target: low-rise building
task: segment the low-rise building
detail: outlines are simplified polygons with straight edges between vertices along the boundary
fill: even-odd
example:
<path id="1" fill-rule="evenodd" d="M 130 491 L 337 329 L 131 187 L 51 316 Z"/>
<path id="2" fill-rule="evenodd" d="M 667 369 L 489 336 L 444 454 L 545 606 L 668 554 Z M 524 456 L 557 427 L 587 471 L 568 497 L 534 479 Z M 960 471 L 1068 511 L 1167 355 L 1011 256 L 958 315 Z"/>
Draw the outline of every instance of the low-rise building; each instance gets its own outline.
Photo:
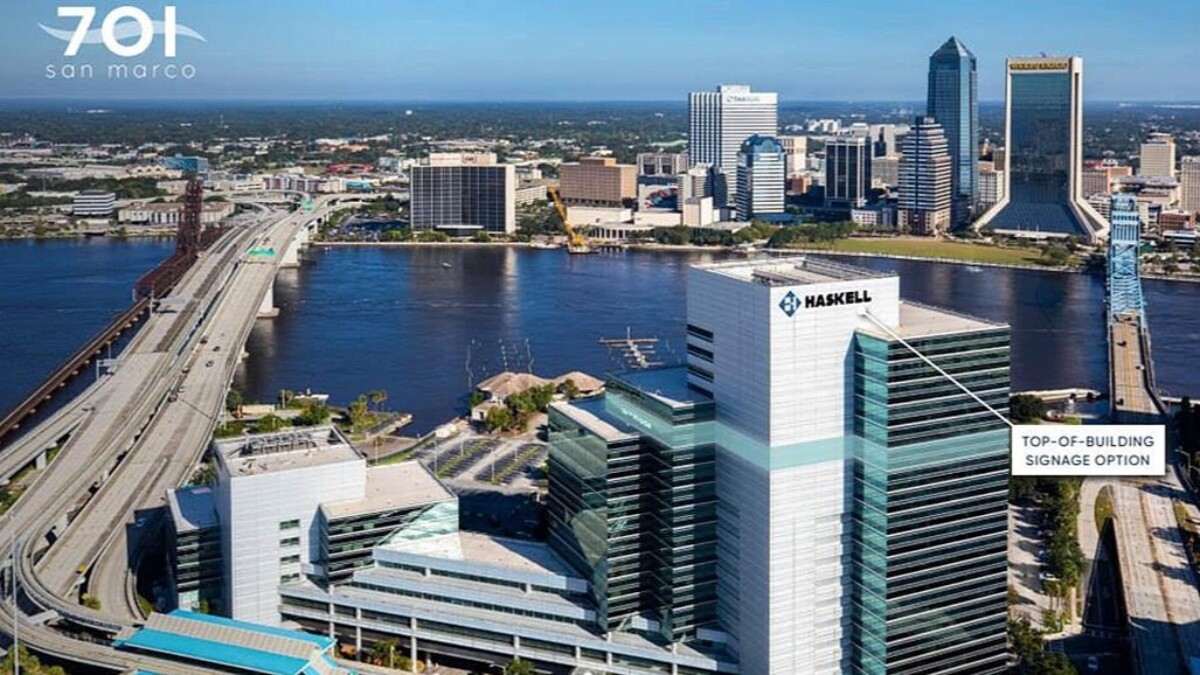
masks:
<path id="1" fill-rule="evenodd" d="M 118 221 L 124 223 L 157 226 L 177 225 L 181 221 L 183 212 L 183 204 L 175 202 L 159 202 L 133 205 L 122 209 L 118 212 Z M 201 211 L 201 223 L 205 225 L 214 225 L 231 216 L 236 212 L 236 205 L 232 202 L 223 201 L 219 202 L 204 202 Z"/>
<path id="2" fill-rule="evenodd" d="M 98 190 L 84 190 L 75 195 L 73 202 L 73 215 L 80 217 L 104 217 L 111 216 L 116 206 L 116 193 Z"/>

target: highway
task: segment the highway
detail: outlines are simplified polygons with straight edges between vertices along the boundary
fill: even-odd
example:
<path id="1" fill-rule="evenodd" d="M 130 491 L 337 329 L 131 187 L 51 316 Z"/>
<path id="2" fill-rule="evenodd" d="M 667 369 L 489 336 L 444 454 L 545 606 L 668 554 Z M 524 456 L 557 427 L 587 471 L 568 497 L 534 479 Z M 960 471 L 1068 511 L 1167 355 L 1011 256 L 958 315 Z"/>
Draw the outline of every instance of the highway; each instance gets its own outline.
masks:
<path id="1" fill-rule="evenodd" d="M 1160 411 L 1152 395 L 1145 368 L 1145 356 L 1142 352 L 1142 343 L 1140 337 L 1140 325 L 1135 314 L 1125 314 L 1110 322 L 1110 366 L 1112 373 L 1112 386 L 1111 399 L 1115 415 L 1130 414 L 1146 416 L 1159 415 Z"/>
<path id="2" fill-rule="evenodd" d="M 59 616 L 75 627 L 107 635 L 133 623 L 137 615 L 125 558 L 127 527 L 137 509 L 161 505 L 166 489 L 184 482 L 207 446 L 228 386 L 262 299 L 273 282 L 281 258 L 248 260 L 244 253 L 251 247 L 273 248 L 282 254 L 299 229 L 322 214 L 343 196 L 330 195 L 317 200 L 315 212 L 265 213 L 258 226 L 235 228 L 203 255 L 172 292 L 171 309 L 153 313 L 121 356 L 119 366 L 18 441 L 0 459 L 0 470 L 9 454 L 12 464 L 36 455 L 38 446 L 70 434 L 69 440 L 5 516 L 5 534 L 18 533 L 19 553 L 15 571 L 22 591 L 21 639 L 31 647 L 80 662 L 120 669 L 136 666 L 166 674 L 210 671 L 117 651 L 103 643 L 78 640 L 30 617 Z M 100 610 L 87 609 L 78 603 L 83 588 L 100 600 Z M 0 625 L 11 626 L 11 608 L 5 603 Z M 182 384 L 177 401 L 168 398 Z"/>

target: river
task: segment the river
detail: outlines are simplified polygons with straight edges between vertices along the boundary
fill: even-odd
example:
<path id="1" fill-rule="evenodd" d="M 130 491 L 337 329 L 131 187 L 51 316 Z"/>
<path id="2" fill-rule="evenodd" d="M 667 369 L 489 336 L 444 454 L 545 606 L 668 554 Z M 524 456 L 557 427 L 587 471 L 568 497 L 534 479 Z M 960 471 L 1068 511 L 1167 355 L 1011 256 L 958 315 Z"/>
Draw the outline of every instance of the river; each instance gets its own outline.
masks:
<path id="1" fill-rule="evenodd" d="M 317 249 L 301 268 L 281 271 L 274 292 L 281 316 L 258 322 L 246 347 L 250 355 L 235 381 L 250 399 L 272 400 L 283 388 L 327 392 L 340 404 L 374 388 L 388 391 L 387 407 L 414 413 L 413 431 L 424 431 L 461 412 L 471 383 L 505 369 L 532 369 L 545 377 L 577 369 L 599 375 L 622 364 L 596 340 L 626 335 L 661 338 L 659 353 L 665 363 L 680 360 L 684 349 L 686 271 L 689 264 L 717 260 L 712 253 L 639 251 L 570 258 L 561 252 L 495 247 L 365 247 Z M 74 239 L 70 240 L 0 242 L 0 408 L 8 410 L 128 303 L 133 282 L 171 252 L 170 241 Z M 904 297 L 1007 323 L 1013 326 L 1013 383 L 1015 388 L 1107 387 L 1102 278 L 1081 275 L 881 259 L 857 259 L 854 264 L 900 273 Z M 1200 394 L 1200 285 L 1146 280 L 1145 289 L 1160 388 L 1172 394 Z"/>

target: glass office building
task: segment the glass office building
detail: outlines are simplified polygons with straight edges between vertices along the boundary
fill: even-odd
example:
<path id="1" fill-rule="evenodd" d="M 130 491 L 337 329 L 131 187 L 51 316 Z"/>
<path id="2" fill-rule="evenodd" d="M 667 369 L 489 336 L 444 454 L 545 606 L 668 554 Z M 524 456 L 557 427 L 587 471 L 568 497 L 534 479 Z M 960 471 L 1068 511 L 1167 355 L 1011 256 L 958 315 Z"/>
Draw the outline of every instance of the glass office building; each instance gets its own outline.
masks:
<path id="1" fill-rule="evenodd" d="M 952 221 L 954 226 L 961 226 L 969 221 L 979 199 L 978 178 L 979 128 L 978 111 L 976 57 L 956 37 L 952 37 L 931 55 L 929 62 L 927 101 L 927 115 L 934 118 L 944 129 L 951 158 L 953 195 L 952 206 Z"/>
<path id="2" fill-rule="evenodd" d="M 661 639 L 664 644 L 695 638 L 699 629 L 716 622 L 716 502 L 714 476 L 713 400 L 687 387 L 683 367 L 626 373 L 609 378 L 605 397 L 550 409 L 550 545 L 588 581 L 599 624 L 604 630 L 637 632 Z"/>
<path id="3" fill-rule="evenodd" d="M 860 331 L 854 349 L 855 375 L 854 429 L 860 443 L 854 464 L 853 501 L 851 672 L 863 674 L 922 675 L 961 673 L 1001 673 L 1006 671 L 1006 623 L 1008 424 L 926 364 L 907 347 L 883 333 Z M 980 327 L 907 341 L 1001 414 L 1007 415 L 1009 388 L 1009 329 L 1001 326 Z"/>
<path id="4" fill-rule="evenodd" d="M 983 216 L 980 223 L 1002 233 L 1040 238 L 1077 236 L 1090 241 L 1103 233 L 1108 224 L 1081 196 L 1082 144 L 1082 59 L 1078 57 L 1009 58 L 1007 77 L 1005 177 L 1007 185 L 1003 198 Z"/>

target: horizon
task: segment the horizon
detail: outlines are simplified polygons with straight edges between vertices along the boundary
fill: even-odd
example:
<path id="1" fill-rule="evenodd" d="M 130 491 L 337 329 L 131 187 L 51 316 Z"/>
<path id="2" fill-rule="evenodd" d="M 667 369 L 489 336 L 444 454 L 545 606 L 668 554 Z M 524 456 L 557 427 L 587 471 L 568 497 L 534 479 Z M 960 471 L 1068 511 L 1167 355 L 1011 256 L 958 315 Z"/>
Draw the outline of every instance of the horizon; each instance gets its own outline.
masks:
<path id="1" fill-rule="evenodd" d="M 162 36 L 151 35 L 143 54 L 123 59 L 101 42 L 97 26 L 119 0 L 99 0 L 93 30 L 75 56 L 65 56 L 76 19 L 57 17 L 53 3 L 23 2 L 8 8 L 0 34 L 0 89 L 4 100 L 98 100 L 137 99 L 238 101 L 563 102 L 683 100 L 688 92 L 709 90 L 722 81 L 748 84 L 756 90 L 778 92 L 784 100 L 820 102 L 915 101 L 924 98 L 928 57 L 952 35 L 961 39 L 977 58 L 981 101 L 1003 100 L 1003 60 L 1016 55 L 1046 52 L 1085 58 L 1085 92 L 1097 101 L 1200 102 L 1200 80 L 1175 78 L 1190 67 L 1191 21 L 1161 21 L 1162 13 L 1188 14 L 1196 9 L 1186 0 L 1165 0 L 1151 17 L 1134 5 L 1109 6 L 1074 0 L 1047 5 L 1031 0 L 1014 0 L 985 8 L 961 6 L 952 0 L 930 0 L 917 14 L 880 0 L 851 0 L 820 14 L 784 0 L 756 0 L 731 6 L 718 0 L 667 3 L 670 21 L 656 21 L 643 6 L 631 0 L 561 5 L 544 0 L 512 5 L 456 0 L 432 3 L 362 0 L 336 5 L 278 0 L 254 2 L 176 0 L 179 34 L 176 55 L 168 57 Z M 113 77 L 107 67 L 190 68 L 190 79 Z M 166 16 L 162 0 L 133 5 L 151 21 Z M 93 66 L 90 77 L 65 77 L 63 67 Z M 127 19 L 116 26 L 134 30 L 122 43 L 127 49 L 136 26 Z"/>

